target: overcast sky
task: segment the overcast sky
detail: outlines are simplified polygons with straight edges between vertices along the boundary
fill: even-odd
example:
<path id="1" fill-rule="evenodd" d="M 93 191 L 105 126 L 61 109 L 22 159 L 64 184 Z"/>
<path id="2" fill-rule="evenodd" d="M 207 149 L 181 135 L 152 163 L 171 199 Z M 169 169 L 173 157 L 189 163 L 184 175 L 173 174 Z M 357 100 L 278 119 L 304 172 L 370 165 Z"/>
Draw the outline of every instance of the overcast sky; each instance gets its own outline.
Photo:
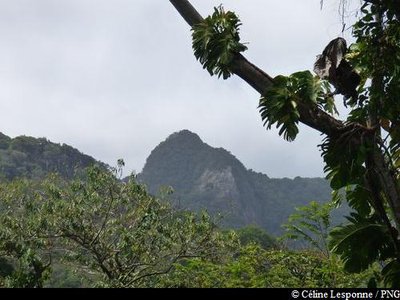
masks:
<path id="1" fill-rule="evenodd" d="M 189 28 L 168 0 L 0 0 L 0 131 L 12 137 L 23 135 L 46 138 L 57 143 L 65 143 L 113 166 L 120 157 L 126 161 L 126 170 L 140 172 L 150 151 L 173 132 L 186 129 L 196 132 L 208 145 L 226 148 L 247 167 L 274 177 L 306 177 L 323 176 L 323 165 L 317 145 L 321 143 L 321 135 L 303 126 L 296 142 L 288 143 L 279 137 L 276 130 L 268 131 L 264 129 L 257 109 L 259 96 L 253 89 L 236 77 L 225 81 L 209 76 L 193 56 Z M 273 76 L 312 68 L 315 58 L 330 40 L 342 35 L 342 24 L 338 9 L 338 0 L 325 0 L 324 8 L 320 11 L 320 0 L 227 0 L 223 1 L 191 0 L 204 17 L 222 2 L 227 9 L 236 11 L 243 23 L 241 34 L 242 40 L 249 43 L 245 57 Z M 344 38 L 349 38 L 350 30 L 344 33 Z"/>

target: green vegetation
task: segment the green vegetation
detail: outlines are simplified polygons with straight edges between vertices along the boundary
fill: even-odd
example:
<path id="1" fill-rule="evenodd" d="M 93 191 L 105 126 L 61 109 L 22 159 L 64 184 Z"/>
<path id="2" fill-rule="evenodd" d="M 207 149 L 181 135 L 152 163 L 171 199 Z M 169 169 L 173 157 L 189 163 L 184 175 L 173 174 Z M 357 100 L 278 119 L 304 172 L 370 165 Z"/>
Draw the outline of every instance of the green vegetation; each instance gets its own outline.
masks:
<path id="1" fill-rule="evenodd" d="M 216 259 L 229 249 L 237 244 L 233 235 L 219 233 L 208 215 L 204 213 L 199 215 L 187 212 L 172 210 L 168 204 L 150 196 L 142 186 L 136 183 L 133 177 L 126 183 L 121 182 L 112 172 L 103 171 L 100 167 L 93 167 L 88 170 L 85 181 L 77 179 L 69 183 L 53 176 L 41 182 L 35 182 L 23 180 L 0 184 L 1 213 L 0 218 L 0 254 L 3 260 L 0 285 L 11 287 L 42 287 L 48 278 L 54 262 L 59 269 L 60 264 L 66 266 L 68 270 L 79 272 L 79 278 L 88 282 L 94 278 L 96 286 L 113 287 L 142 287 L 156 285 L 158 276 L 169 272 L 175 263 L 189 257 L 206 257 L 210 259 Z M 76 284 L 76 279 L 65 279 L 63 285 Z M 65 275 L 70 276 L 70 271 Z"/>
<path id="2" fill-rule="evenodd" d="M 308 71 L 297 72 L 289 76 L 279 76 L 272 78 L 249 62 L 241 54 L 244 48 L 228 47 L 234 41 L 239 45 L 239 35 L 232 35 L 236 38 L 217 39 L 220 34 L 233 28 L 237 34 L 240 21 L 229 12 L 221 10 L 218 19 L 208 18 L 204 21 L 187 1 L 170 0 L 193 28 L 193 47 L 197 58 L 205 58 L 200 62 L 205 66 L 212 64 L 214 73 L 218 73 L 219 67 L 213 65 L 224 59 L 216 60 L 214 56 L 205 61 L 207 48 L 201 46 L 211 40 L 220 42 L 214 48 L 223 50 L 218 55 L 230 57 L 228 67 L 225 63 L 220 66 L 228 74 L 236 74 L 261 93 L 260 108 L 261 117 L 268 129 L 275 125 L 286 140 L 291 141 L 296 138 L 300 122 L 313 128 L 325 136 L 321 147 L 327 176 L 334 191 L 336 204 L 345 201 L 355 210 L 348 219 L 348 223 L 334 229 L 330 235 L 329 248 L 344 260 L 345 269 L 352 272 L 362 272 L 378 261 L 384 266 L 380 275 L 384 286 L 395 288 L 400 286 L 400 203 L 400 103 L 398 99 L 400 92 L 400 14 L 398 0 L 362 1 L 358 20 L 353 26 L 353 35 L 356 40 L 348 49 L 344 39 L 332 40 L 319 57 L 314 69 L 319 76 L 314 76 Z M 344 121 L 338 119 L 333 96 L 341 93 L 344 97 L 344 105 L 350 110 Z M 337 90 L 331 94 L 329 86 L 334 86 Z M 376 283 L 380 277 L 370 281 Z"/>
<path id="3" fill-rule="evenodd" d="M 213 212 L 219 211 L 218 192 L 240 190 L 245 197 L 245 192 L 251 193 L 252 186 L 269 193 L 271 199 L 274 194 L 283 202 L 279 209 L 286 214 L 283 198 L 296 199 L 304 190 L 316 196 L 328 194 L 329 190 L 322 179 L 271 179 L 264 175 L 249 171 L 231 154 L 223 149 L 215 149 L 203 143 L 198 136 L 188 131 L 174 134 L 153 151 L 147 162 L 155 171 L 159 165 L 160 172 L 149 173 L 162 183 L 167 178 L 179 181 L 177 174 L 186 174 L 185 182 L 179 186 L 186 188 L 187 194 L 181 194 L 179 198 L 185 204 L 185 195 L 195 197 L 196 185 L 191 187 L 205 173 L 212 178 L 202 185 L 204 189 L 197 193 L 202 205 L 197 207 L 199 214 L 189 213 L 185 205 L 171 207 L 166 200 L 176 197 L 171 188 L 164 188 L 159 191 L 157 198 L 149 195 L 143 185 L 138 184 L 134 175 L 122 181 L 118 178 L 124 163 L 119 160 L 119 168 L 108 171 L 99 163 L 85 171 L 80 167 L 71 177 L 62 171 L 42 178 L 47 172 L 43 169 L 40 177 L 27 167 L 15 178 L 3 181 L 0 185 L 0 286 L 9 287 L 192 287 L 269 287 L 288 286 L 312 281 L 311 277 L 286 280 L 293 272 L 288 269 L 280 282 L 278 278 L 283 266 L 279 265 L 282 256 L 287 255 L 296 261 L 301 256 L 306 256 L 316 264 L 323 264 L 323 255 L 313 251 L 296 252 L 285 250 L 274 237 L 259 227 L 249 226 L 238 229 L 234 232 L 226 229 L 220 230 L 212 217 L 201 211 L 206 208 Z M 73 148 L 50 143 L 43 139 L 20 137 L 19 147 L 10 147 L 12 139 L 2 135 L 7 152 L 19 151 L 42 165 L 51 165 L 58 160 L 40 152 L 53 146 L 54 153 Z M 86 156 L 73 149 L 64 158 L 68 171 Z M 315 265 L 305 261 L 302 270 L 314 269 Z M 169 166 L 175 172 L 166 178 Z M 268 263 L 268 268 L 257 266 L 261 263 Z M 282 222 L 282 217 L 275 221 L 278 227 Z M 321 181 L 328 192 L 318 186 Z M 233 178 L 237 184 L 229 185 Z"/>
<path id="4" fill-rule="evenodd" d="M 174 206 L 195 211 L 207 210 L 212 215 L 222 214 L 221 224 L 228 228 L 238 228 L 253 224 L 265 229 L 269 234 L 278 235 L 282 233 L 281 225 L 294 210 L 294 206 L 302 206 L 313 200 L 323 202 L 329 201 L 331 197 L 331 189 L 328 182 L 321 178 L 312 178 L 278 179 L 270 178 L 266 175 L 249 170 L 233 155 L 224 149 L 211 147 L 202 141 L 198 135 L 187 130 L 174 133 L 153 150 L 147 160 L 142 172 L 138 176 L 139 181 L 146 184 L 150 192 L 154 194 L 163 186 L 172 186 L 175 192 L 169 197 Z M 338 223 L 346 211 L 345 207 L 334 215 L 334 223 Z"/>
<path id="5" fill-rule="evenodd" d="M 330 256 L 329 249 L 327 243 L 328 235 L 331 225 L 331 214 L 334 207 L 332 203 L 327 203 L 322 205 L 314 201 L 312 201 L 309 205 L 296 208 L 296 213 L 289 216 L 287 223 L 282 226 L 285 228 L 285 233 L 282 239 L 300 240 L 305 241 L 307 246 L 319 251 L 328 257 Z"/>
<path id="6" fill-rule="evenodd" d="M 196 211 L 207 210 L 211 215 L 216 216 L 221 213 L 223 217 L 220 223 L 228 228 L 238 228 L 252 224 L 259 226 L 274 235 L 282 234 L 281 225 L 293 211 L 293 207 L 307 204 L 311 200 L 326 202 L 330 197 L 331 190 L 327 181 L 320 178 L 273 179 L 265 175 L 248 170 L 243 165 L 237 158 L 224 149 L 211 147 L 203 142 L 197 135 L 187 130 L 183 130 L 172 135 L 154 149 L 148 158 L 142 173 L 138 174 L 138 181 L 145 184 L 151 194 L 155 195 L 165 186 L 173 186 L 174 194 L 168 197 L 175 207 Z M 85 167 L 96 164 L 106 169 L 106 165 L 92 158 L 65 144 L 61 145 L 53 143 L 43 138 L 35 138 L 22 136 L 12 139 L 4 135 L 0 135 L 0 180 L 11 180 L 15 178 L 27 178 L 35 180 L 42 180 L 50 173 L 56 173 L 64 179 L 70 180 L 76 176 L 83 176 Z M 344 210 L 337 214 L 336 221 L 342 214 Z"/>
<path id="7" fill-rule="evenodd" d="M 252 227 L 234 231 L 221 231 L 208 213 L 174 209 L 161 195 L 155 198 L 132 176 L 123 182 L 119 177 L 124 161 L 119 161 L 118 168 L 107 170 L 101 166 L 93 166 L 81 175 L 63 168 L 64 157 L 51 168 L 46 162 L 53 145 L 45 141 L 22 137 L 13 139 L 0 135 L 0 145 L 2 170 L 8 180 L 0 183 L 0 287 L 86 286 L 105 287 L 363 287 L 385 287 L 398 288 L 400 283 L 400 171 L 400 105 L 397 98 L 400 93 L 400 13 L 397 0 L 363 1 L 360 20 L 352 27 L 356 41 L 342 60 L 354 67 L 361 79 L 357 94 L 344 98 L 350 112 L 345 121 L 338 120 L 329 87 L 332 81 L 317 78 L 307 71 L 273 79 L 250 63 L 239 53 L 246 49 L 240 42 L 238 31 L 240 22 L 234 13 L 216 9 L 212 17 L 202 20 L 184 0 L 172 1 L 182 14 L 191 13 L 186 19 L 192 22 L 195 54 L 210 73 L 227 77 L 233 73 L 241 76 L 261 93 L 260 110 L 267 128 L 276 125 L 286 140 L 296 139 L 299 122 L 307 124 L 325 135 L 322 150 L 327 176 L 334 191 L 334 205 L 346 201 L 353 210 L 345 223 L 329 231 L 331 204 L 322 205 L 315 202 L 306 207 L 300 207 L 288 219 L 285 238 L 305 240 L 309 249 L 295 251 L 284 248 L 262 231 Z M 261 179 L 250 181 L 239 171 L 245 168 L 223 149 L 217 149 L 230 163 L 220 159 L 211 160 L 211 165 L 186 165 L 188 175 L 185 182 L 198 181 L 197 189 L 209 197 L 214 190 L 231 198 L 239 210 L 250 207 L 259 192 L 255 187 L 263 184 Z M 191 140 L 182 140 L 195 152 L 203 142 L 191 136 Z M 203 147 L 196 159 L 203 160 L 212 152 Z M 42 180 L 36 180 L 48 171 L 55 171 L 63 176 L 52 175 Z M 244 202 L 234 196 L 245 192 L 253 195 Z M 185 161 L 192 154 L 177 148 Z M 32 173 L 35 180 L 15 179 Z M 153 168 L 166 166 L 149 160 Z M 67 147 L 62 152 L 76 153 Z M 160 147 L 154 153 L 166 151 Z M 267 207 L 273 212 L 274 204 Z"/>
<path id="8" fill-rule="evenodd" d="M 249 227 L 237 230 L 241 243 L 241 247 L 222 260 L 212 261 L 202 258 L 191 259 L 182 264 L 178 264 L 174 270 L 164 278 L 163 285 L 177 287 L 235 288 L 240 287 L 267 287 L 271 288 L 294 287 L 324 288 L 333 287 L 341 288 L 358 287 L 365 287 L 371 278 L 376 274 L 379 269 L 377 265 L 356 275 L 348 273 L 344 270 L 344 265 L 338 256 L 329 253 L 327 246 L 327 229 L 330 223 L 330 213 L 333 207 L 328 204 L 320 205 L 314 201 L 307 206 L 297 208 L 299 212 L 291 215 L 286 225 L 287 233 L 282 239 L 304 239 L 309 246 L 302 250 L 289 250 L 281 246 L 263 231 L 254 227 Z"/>
<path id="9" fill-rule="evenodd" d="M 219 230 L 207 213 L 198 214 L 175 210 L 166 202 L 149 195 L 143 186 L 137 183 L 133 176 L 126 182 L 120 181 L 115 175 L 121 172 L 117 169 L 106 171 L 98 167 L 90 167 L 83 178 L 67 181 L 55 176 L 51 176 L 42 181 L 17 180 L 0 184 L 1 213 L 0 218 L 0 287 L 304 287 L 344 287 L 365 286 L 373 271 L 369 270 L 359 275 L 352 275 L 345 272 L 342 263 L 336 255 L 328 258 L 321 251 L 310 249 L 299 251 L 286 250 L 264 231 L 255 227 L 248 227 L 235 231 Z M 323 215 L 324 210 L 317 205 L 318 214 Z M 299 211 L 308 211 L 304 207 Z"/>
<path id="10" fill-rule="evenodd" d="M 236 230 L 236 232 L 242 245 L 245 246 L 254 243 L 258 244 L 261 248 L 266 249 L 274 248 L 278 247 L 277 241 L 264 230 L 258 227 L 254 226 L 248 226 L 243 228 Z"/>
<path id="11" fill-rule="evenodd" d="M 204 68 L 212 75 L 215 74 L 225 79 L 229 78 L 232 74 L 230 67 L 235 54 L 247 50 L 247 48 L 244 44 L 240 43 L 239 28 L 241 24 L 239 19 L 233 12 L 225 12 L 222 6 L 214 9 L 213 15 L 206 18 L 203 22 L 196 25 L 193 31 L 193 47 L 196 58 L 202 63 Z"/>
<path id="12" fill-rule="evenodd" d="M 0 179 L 5 179 L 10 180 L 21 177 L 35 179 L 42 179 L 50 173 L 57 173 L 65 179 L 72 179 L 75 175 L 83 173 L 83 169 L 94 164 L 99 164 L 105 168 L 104 164 L 96 161 L 91 157 L 83 154 L 77 150 L 65 144 L 62 145 L 53 143 L 44 138 L 37 139 L 32 137 L 20 136 L 13 139 L 1 133 L 0 134 Z"/>

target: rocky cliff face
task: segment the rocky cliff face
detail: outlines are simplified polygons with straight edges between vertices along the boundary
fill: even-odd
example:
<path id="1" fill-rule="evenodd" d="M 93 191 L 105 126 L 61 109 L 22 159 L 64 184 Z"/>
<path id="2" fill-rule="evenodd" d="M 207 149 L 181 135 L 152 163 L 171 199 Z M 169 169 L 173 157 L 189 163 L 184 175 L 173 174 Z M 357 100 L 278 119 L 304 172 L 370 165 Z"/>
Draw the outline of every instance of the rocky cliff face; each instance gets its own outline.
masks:
<path id="1" fill-rule="evenodd" d="M 294 210 L 296 206 L 306 205 L 312 200 L 324 202 L 330 199 L 330 189 L 328 183 L 322 178 L 271 179 L 266 175 L 248 170 L 229 152 L 221 148 L 213 148 L 202 141 L 198 135 L 186 130 L 173 134 L 153 150 L 147 160 L 142 172 L 138 175 L 138 179 L 147 185 L 150 191 L 156 195 L 161 186 L 172 186 L 175 191 L 172 197 L 172 202 L 181 208 L 195 210 L 205 209 L 214 214 L 221 213 L 223 217 L 223 224 L 230 227 L 239 227 L 251 224 L 260 226 L 275 234 L 281 233 L 281 225 Z"/>
<path id="2" fill-rule="evenodd" d="M 197 181 L 194 188 L 196 192 L 201 193 L 205 193 L 209 191 L 214 191 L 216 197 L 221 198 L 237 198 L 239 195 L 239 193 L 235 179 L 232 172 L 232 169 L 229 165 L 226 169 L 218 170 L 214 170 L 206 169 Z"/>

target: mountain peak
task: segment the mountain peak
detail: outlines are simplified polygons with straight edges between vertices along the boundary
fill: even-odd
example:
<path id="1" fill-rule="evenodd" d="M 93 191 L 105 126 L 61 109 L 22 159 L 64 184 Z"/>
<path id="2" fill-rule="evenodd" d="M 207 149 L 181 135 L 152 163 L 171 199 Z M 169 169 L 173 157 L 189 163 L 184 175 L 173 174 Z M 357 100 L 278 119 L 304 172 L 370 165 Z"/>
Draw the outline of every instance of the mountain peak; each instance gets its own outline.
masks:
<path id="1" fill-rule="evenodd" d="M 175 188 L 184 188 L 185 186 L 194 185 L 196 180 L 202 176 L 204 172 L 221 171 L 230 167 L 235 171 L 238 169 L 245 171 L 244 166 L 232 155 L 226 150 L 214 148 L 203 142 L 198 135 L 188 130 L 183 130 L 172 134 L 162 142 L 153 150 L 148 158 L 140 176 L 150 187 L 151 192 L 157 192 L 159 185 L 171 185 Z"/>
<path id="2" fill-rule="evenodd" d="M 142 171 L 138 176 L 139 181 L 145 183 L 152 194 L 157 194 L 161 186 L 172 186 L 175 192 L 170 199 L 174 205 L 182 208 L 196 211 L 206 209 L 213 215 L 220 212 L 224 214 L 224 225 L 235 227 L 251 224 L 256 224 L 267 229 L 274 234 L 281 233 L 281 226 L 295 206 L 303 205 L 312 199 L 327 200 L 331 197 L 328 183 L 322 179 L 285 180 L 271 179 L 265 175 L 248 170 L 237 158 L 228 151 L 222 148 L 215 148 L 202 141 L 198 135 L 188 130 L 183 130 L 172 134 L 157 146 L 150 154 Z"/>
<path id="3" fill-rule="evenodd" d="M 165 142 L 184 143 L 189 143 L 194 144 L 192 143 L 199 144 L 203 144 L 203 142 L 199 136 L 197 134 L 190 131 L 186 129 L 179 131 L 172 134 L 165 140 Z"/>

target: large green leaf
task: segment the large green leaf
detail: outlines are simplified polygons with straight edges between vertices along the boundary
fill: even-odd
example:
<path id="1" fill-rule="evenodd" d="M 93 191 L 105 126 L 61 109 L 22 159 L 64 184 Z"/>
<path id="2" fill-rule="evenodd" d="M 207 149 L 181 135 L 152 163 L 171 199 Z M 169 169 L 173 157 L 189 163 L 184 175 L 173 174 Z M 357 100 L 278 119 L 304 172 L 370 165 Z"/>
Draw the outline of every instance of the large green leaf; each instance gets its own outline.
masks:
<path id="1" fill-rule="evenodd" d="M 283 135 L 286 140 L 293 141 L 296 137 L 298 133 L 298 124 L 300 116 L 297 107 L 297 101 L 296 96 L 293 90 L 292 83 L 290 77 L 280 76 L 275 77 L 273 86 L 269 88 L 265 95 L 260 100 L 260 104 L 259 106 L 262 119 L 267 129 L 271 129 L 274 124 L 279 128 L 279 135 Z"/>
<path id="2" fill-rule="evenodd" d="M 396 260 L 389 262 L 382 270 L 382 276 L 383 274 L 385 284 L 387 287 L 396 288 L 400 288 L 400 262 Z"/>
<path id="3" fill-rule="evenodd" d="M 300 71 L 288 76 L 284 76 L 280 75 L 274 78 L 273 84 L 262 97 L 259 105 L 261 116 L 265 126 L 270 130 L 273 124 L 279 129 L 279 134 L 289 141 L 293 141 L 296 137 L 298 133 L 298 123 L 300 119 L 300 114 L 298 110 L 299 103 L 310 105 L 320 106 L 329 113 L 333 114 L 336 110 L 333 100 L 330 95 L 329 88 L 325 81 L 321 81 L 318 77 L 312 75 L 310 71 Z"/>
<path id="4" fill-rule="evenodd" d="M 318 78 L 312 75 L 311 71 L 302 71 L 294 73 L 290 77 L 291 81 L 297 95 L 304 101 L 311 102 L 316 104 L 319 96 L 323 89 Z"/>
<path id="5" fill-rule="evenodd" d="M 371 211 L 371 207 L 369 203 L 373 202 L 372 201 L 370 192 L 362 186 L 361 185 L 357 185 L 355 186 L 351 186 L 347 189 L 346 194 L 346 196 L 349 206 L 356 210 L 359 214 L 365 216 L 369 215 Z"/>
<path id="6" fill-rule="evenodd" d="M 194 51 L 194 55 L 208 72 L 212 75 L 216 75 L 225 79 L 229 78 L 232 73 L 230 69 L 230 66 L 235 54 L 245 51 L 247 48 L 244 44 L 240 43 L 239 29 L 241 22 L 235 13 L 229 11 L 225 12 L 222 6 L 217 7 L 219 8 L 214 8 L 214 13 L 206 18 L 201 23 L 194 26 L 192 36 L 193 42 L 192 46 Z"/>
<path id="7" fill-rule="evenodd" d="M 332 251 L 340 255 L 344 261 L 344 266 L 347 271 L 352 272 L 359 272 L 366 269 L 375 261 L 381 258 L 383 254 L 392 250 L 388 241 L 390 241 L 390 237 L 385 226 L 376 222 L 375 218 L 364 218 L 354 212 L 348 219 L 350 222 L 349 224 L 337 227 L 331 231 L 330 235 L 329 246 Z"/>

